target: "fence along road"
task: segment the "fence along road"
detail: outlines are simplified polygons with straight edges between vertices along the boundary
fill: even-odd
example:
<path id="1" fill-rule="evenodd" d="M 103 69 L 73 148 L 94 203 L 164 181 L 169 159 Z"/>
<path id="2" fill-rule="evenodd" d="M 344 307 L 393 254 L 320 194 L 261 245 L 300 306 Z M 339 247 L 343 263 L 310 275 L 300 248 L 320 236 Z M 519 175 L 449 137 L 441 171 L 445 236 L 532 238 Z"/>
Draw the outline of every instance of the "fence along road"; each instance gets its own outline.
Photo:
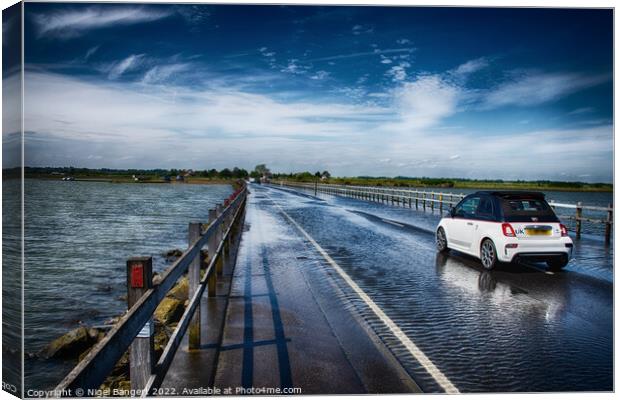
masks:
<path id="1" fill-rule="evenodd" d="M 280 185 L 296 188 L 300 188 L 335 195 L 349 197 L 398 206 L 413 208 L 420 210 L 433 212 L 437 210 L 441 213 L 455 205 L 467 195 L 445 192 L 426 191 L 407 189 L 401 189 L 367 186 L 357 186 L 300 182 L 280 181 Z M 575 230 L 576 238 L 580 238 L 582 231 L 582 222 L 586 222 L 605 225 L 605 231 L 604 235 L 606 244 L 610 244 L 613 221 L 613 207 L 611 203 L 606 207 L 584 205 L 580 202 L 573 204 L 561 203 L 553 201 L 549 201 L 550 206 L 554 209 L 558 208 L 575 210 L 575 216 L 565 215 L 561 217 L 575 221 Z M 584 211 L 605 212 L 606 218 L 597 218 L 584 216 Z"/>
<path id="2" fill-rule="evenodd" d="M 189 329 L 189 347 L 198 346 L 200 339 L 200 300 L 206 288 L 209 296 L 215 296 L 217 276 L 222 272 L 225 263 L 235 261 L 229 259 L 232 249 L 239 242 L 246 203 L 247 189 L 243 187 L 232 195 L 224 204 L 209 212 L 210 222 L 206 225 L 196 222 L 189 224 L 189 246 L 164 274 L 159 284 L 152 283 L 151 257 L 132 257 L 127 262 L 128 311 L 111 330 L 55 388 L 56 393 L 71 393 L 79 397 L 92 395 L 88 390 L 97 390 L 126 351 L 130 349 L 131 389 L 144 396 L 149 395 L 158 388 L 164 378 L 185 333 Z M 159 359 L 154 360 L 152 318 L 156 308 L 170 290 L 187 270 L 189 277 L 189 304 Z M 204 266 L 201 258 L 201 248 L 208 246 L 209 261 Z M 200 278 L 201 267 L 205 267 L 204 276 Z"/>

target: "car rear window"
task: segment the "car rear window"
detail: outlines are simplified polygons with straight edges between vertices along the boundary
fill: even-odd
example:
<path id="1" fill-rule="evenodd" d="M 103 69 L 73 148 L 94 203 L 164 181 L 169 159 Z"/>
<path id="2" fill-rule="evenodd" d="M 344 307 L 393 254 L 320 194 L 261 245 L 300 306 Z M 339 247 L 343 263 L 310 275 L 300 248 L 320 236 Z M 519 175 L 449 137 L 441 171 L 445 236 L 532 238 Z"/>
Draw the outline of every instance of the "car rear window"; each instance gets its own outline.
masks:
<path id="1" fill-rule="evenodd" d="M 558 220 L 554 212 L 545 200 L 533 198 L 510 198 L 506 199 L 502 199 L 501 202 L 505 220 L 508 222 L 557 222 Z"/>

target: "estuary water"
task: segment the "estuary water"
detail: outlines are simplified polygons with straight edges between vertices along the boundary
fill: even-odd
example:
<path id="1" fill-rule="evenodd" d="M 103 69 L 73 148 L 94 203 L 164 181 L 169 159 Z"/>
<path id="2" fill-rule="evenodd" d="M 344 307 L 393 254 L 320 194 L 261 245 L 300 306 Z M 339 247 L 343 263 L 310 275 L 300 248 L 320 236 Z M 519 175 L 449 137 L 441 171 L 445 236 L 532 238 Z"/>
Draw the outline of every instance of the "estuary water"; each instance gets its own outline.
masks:
<path id="1" fill-rule="evenodd" d="M 42 389 L 52 387 L 71 369 L 73 363 L 42 361 L 33 355 L 53 339 L 82 324 L 98 325 L 126 310 L 126 301 L 120 297 L 126 294 L 125 274 L 127 258 L 134 256 L 153 256 L 153 271 L 161 271 L 167 267 L 163 253 L 170 249 L 187 247 L 188 222 L 193 221 L 207 222 L 208 212 L 232 193 L 231 185 L 154 184 L 128 184 L 97 182 L 25 180 L 25 328 L 24 349 L 26 353 L 25 388 Z M 3 182 L 5 192 L 9 185 L 19 185 L 19 181 Z"/>

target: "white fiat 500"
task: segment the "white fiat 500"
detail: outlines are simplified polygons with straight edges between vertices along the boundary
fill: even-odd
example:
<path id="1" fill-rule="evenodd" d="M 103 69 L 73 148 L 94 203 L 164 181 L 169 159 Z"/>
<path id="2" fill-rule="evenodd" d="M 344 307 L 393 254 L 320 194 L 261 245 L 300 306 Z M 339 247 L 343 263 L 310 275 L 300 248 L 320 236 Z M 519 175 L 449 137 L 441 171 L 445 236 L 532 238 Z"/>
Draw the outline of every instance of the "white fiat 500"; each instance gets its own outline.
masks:
<path id="1" fill-rule="evenodd" d="M 492 269 L 500 262 L 509 262 L 527 259 L 546 262 L 550 268 L 558 270 L 566 266 L 572 254 L 573 243 L 568 234 L 567 229 L 560 221 L 546 201 L 542 192 L 493 191 L 480 191 L 466 197 L 450 210 L 449 215 L 442 218 L 436 230 L 436 243 L 438 251 L 443 252 L 453 249 L 479 258 L 486 269 Z"/>

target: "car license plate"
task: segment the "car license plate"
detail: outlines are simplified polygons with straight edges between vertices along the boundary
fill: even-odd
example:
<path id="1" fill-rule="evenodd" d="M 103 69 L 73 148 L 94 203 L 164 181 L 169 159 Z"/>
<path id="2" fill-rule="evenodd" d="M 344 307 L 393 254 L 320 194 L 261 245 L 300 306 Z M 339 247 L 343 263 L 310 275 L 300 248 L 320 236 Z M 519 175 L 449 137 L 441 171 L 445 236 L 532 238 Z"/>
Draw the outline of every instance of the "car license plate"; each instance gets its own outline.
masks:
<path id="1" fill-rule="evenodd" d="M 528 236 L 547 236 L 551 235 L 552 231 L 551 229 L 531 229 L 526 228 L 525 231 Z"/>

